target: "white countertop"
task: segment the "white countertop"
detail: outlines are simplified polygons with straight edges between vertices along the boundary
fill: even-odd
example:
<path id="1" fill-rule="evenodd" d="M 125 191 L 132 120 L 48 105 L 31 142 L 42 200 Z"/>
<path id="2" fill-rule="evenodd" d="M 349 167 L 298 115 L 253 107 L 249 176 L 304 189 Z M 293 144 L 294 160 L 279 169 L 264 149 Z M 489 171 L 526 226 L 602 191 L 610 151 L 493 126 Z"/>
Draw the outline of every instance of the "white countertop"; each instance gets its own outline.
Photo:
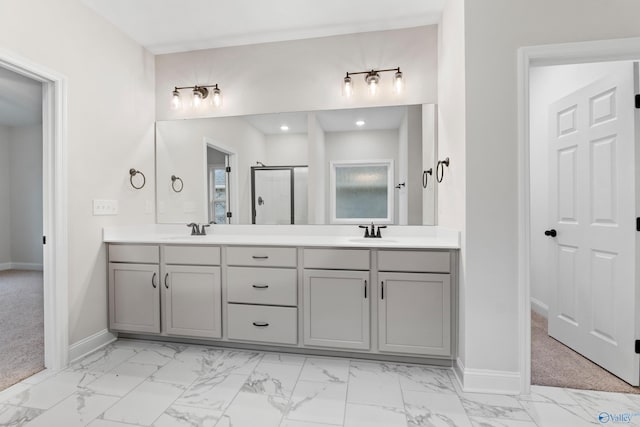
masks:
<path id="1" fill-rule="evenodd" d="M 103 241 L 109 243 L 189 244 L 210 245 L 254 245 L 277 246 L 327 247 L 372 248 L 408 248 L 431 249 L 460 249 L 460 232 L 436 226 L 390 226 L 381 230 L 383 238 L 363 238 L 363 231 L 354 225 L 285 225 L 271 226 L 249 225 L 213 225 L 207 229 L 207 236 L 191 236 L 189 228 L 184 225 L 162 224 L 147 224 L 143 225 L 104 227 L 103 232 Z"/>

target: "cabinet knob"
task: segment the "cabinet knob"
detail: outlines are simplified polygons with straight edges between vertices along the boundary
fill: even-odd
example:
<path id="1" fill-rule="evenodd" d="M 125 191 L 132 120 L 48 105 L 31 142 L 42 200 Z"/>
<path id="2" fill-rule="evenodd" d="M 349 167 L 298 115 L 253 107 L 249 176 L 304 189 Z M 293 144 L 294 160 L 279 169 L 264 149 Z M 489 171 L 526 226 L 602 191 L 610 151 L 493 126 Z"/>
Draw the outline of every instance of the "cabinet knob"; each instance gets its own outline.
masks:
<path id="1" fill-rule="evenodd" d="M 554 229 L 549 229 L 551 230 L 547 230 L 544 232 L 545 236 L 556 237 L 557 235 L 557 231 Z"/>

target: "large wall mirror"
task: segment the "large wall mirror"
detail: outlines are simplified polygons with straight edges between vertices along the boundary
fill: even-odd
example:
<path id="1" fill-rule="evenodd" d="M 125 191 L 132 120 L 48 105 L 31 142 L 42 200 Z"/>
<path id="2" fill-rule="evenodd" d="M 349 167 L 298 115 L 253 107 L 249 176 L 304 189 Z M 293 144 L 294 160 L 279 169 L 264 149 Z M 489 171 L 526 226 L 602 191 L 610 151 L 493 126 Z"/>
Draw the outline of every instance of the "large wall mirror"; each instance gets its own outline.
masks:
<path id="1" fill-rule="evenodd" d="M 248 116 L 162 121 L 156 123 L 156 177 L 157 223 L 209 222 L 235 224 L 359 224 L 373 221 L 380 224 L 417 225 L 435 225 L 435 180 L 426 171 L 433 168 L 436 154 L 436 106 L 431 104 L 256 115 Z"/>

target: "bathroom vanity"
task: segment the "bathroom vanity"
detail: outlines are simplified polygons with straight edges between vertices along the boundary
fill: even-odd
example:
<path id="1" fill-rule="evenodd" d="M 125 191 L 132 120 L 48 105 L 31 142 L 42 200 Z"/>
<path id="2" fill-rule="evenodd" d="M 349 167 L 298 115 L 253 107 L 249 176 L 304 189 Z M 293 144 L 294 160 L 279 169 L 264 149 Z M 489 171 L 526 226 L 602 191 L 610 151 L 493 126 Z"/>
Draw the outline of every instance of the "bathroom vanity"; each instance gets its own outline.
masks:
<path id="1" fill-rule="evenodd" d="M 105 228 L 104 241 L 108 243 L 109 329 L 122 335 L 178 341 L 203 342 L 218 345 L 319 354 L 348 355 L 359 357 L 451 365 L 456 349 L 458 233 L 438 227 L 390 227 L 383 238 L 364 238 L 357 228 L 352 226 L 212 226 L 208 236 L 190 236 L 187 227 L 173 225 Z"/>

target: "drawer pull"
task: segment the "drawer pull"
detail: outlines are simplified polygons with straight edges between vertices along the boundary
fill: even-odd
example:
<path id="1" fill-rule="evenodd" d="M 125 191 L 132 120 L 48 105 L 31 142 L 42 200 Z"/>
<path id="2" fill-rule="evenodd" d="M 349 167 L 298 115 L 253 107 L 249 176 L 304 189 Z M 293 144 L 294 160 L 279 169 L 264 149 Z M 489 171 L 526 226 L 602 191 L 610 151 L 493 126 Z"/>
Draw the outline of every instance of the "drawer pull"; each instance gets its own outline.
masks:
<path id="1" fill-rule="evenodd" d="M 165 276 L 164 280 L 164 284 L 166 289 L 169 289 L 169 287 L 167 283 L 167 278 L 168 280 L 169 273 L 166 273 Z"/>
<path id="2" fill-rule="evenodd" d="M 381 281 L 381 299 L 384 300 L 384 281 Z"/>
<path id="3" fill-rule="evenodd" d="M 367 280 L 365 280 L 364 283 L 364 298 L 367 299 Z"/>
<path id="4" fill-rule="evenodd" d="M 155 280 L 157 275 L 154 271 L 151 282 L 154 289 L 158 287 L 157 286 L 155 282 Z"/>
<path id="5" fill-rule="evenodd" d="M 265 322 L 253 322 L 253 325 L 257 327 L 265 327 L 269 326 L 269 323 Z"/>
<path id="6" fill-rule="evenodd" d="M 252 287 L 256 289 L 266 289 L 270 286 L 266 284 L 253 284 Z"/>
<path id="7" fill-rule="evenodd" d="M 269 258 L 269 257 L 265 255 L 266 256 L 259 256 L 253 255 L 252 258 L 258 260 L 264 260 Z"/>

